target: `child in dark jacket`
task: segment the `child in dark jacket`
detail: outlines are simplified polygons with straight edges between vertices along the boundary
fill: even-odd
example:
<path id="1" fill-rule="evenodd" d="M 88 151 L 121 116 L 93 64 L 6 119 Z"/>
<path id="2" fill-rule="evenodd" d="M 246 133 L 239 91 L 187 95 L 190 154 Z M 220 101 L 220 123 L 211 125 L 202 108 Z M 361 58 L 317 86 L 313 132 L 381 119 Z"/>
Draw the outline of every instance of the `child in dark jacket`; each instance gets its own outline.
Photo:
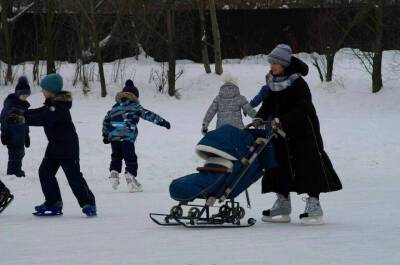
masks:
<path id="1" fill-rule="evenodd" d="M 14 175 L 18 177 L 25 177 L 25 173 L 22 169 L 22 161 L 25 154 L 25 147 L 30 147 L 29 128 L 24 122 L 23 119 L 12 119 L 16 115 L 22 118 L 23 114 L 29 109 L 30 105 L 27 99 L 31 93 L 30 87 L 26 77 L 22 76 L 19 79 L 15 89 L 15 93 L 10 94 L 5 100 L 3 109 L 0 116 L 1 122 L 1 140 L 2 144 L 7 146 L 8 150 L 9 160 L 8 159 L 7 175 Z"/>
<path id="2" fill-rule="evenodd" d="M 10 204 L 14 197 L 10 192 L 8 188 L 4 185 L 4 184 L 0 179 L 0 213 L 4 211 L 6 207 Z"/>
<path id="3" fill-rule="evenodd" d="M 55 215 L 62 214 L 62 208 L 63 204 L 58 183 L 56 177 L 56 173 L 61 166 L 70 186 L 82 209 L 83 213 L 89 216 L 94 216 L 97 214 L 96 209 L 95 198 L 88 186 L 80 170 L 79 155 L 79 142 L 78 137 L 70 112 L 72 105 L 72 97 L 70 93 L 66 91 L 62 91 L 63 85 L 62 77 L 58 74 L 50 74 L 43 78 L 41 82 L 42 91 L 45 98 L 44 106 L 40 108 L 28 110 L 25 114 L 26 124 L 30 126 L 42 126 L 49 141 L 44 158 L 39 169 L 39 176 L 42 188 L 45 198 L 45 202 L 41 205 L 35 207 L 36 212 L 35 215 Z"/>
<path id="4" fill-rule="evenodd" d="M 119 175 L 122 169 L 122 160 L 125 160 L 125 176 L 129 192 L 142 192 L 142 185 L 136 180 L 138 167 L 137 157 L 135 151 L 135 142 L 138 134 L 138 130 L 137 126 L 140 118 L 144 119 L 157 125 L 170 129 L 170 123 L 158 115 L 142 107 L 139 102 L 139 94 L 138 89 L 134 86 L 133 81 L 127 79 L 124 89 L 116 95 L 116 103 L 107 114 L 103 122 L 103 142 L 106 144 L 111 143 L 112 152 L 111 156 L 110 173 L 110 181 L 113 188 L 117 189 L 119 182 Z"/>

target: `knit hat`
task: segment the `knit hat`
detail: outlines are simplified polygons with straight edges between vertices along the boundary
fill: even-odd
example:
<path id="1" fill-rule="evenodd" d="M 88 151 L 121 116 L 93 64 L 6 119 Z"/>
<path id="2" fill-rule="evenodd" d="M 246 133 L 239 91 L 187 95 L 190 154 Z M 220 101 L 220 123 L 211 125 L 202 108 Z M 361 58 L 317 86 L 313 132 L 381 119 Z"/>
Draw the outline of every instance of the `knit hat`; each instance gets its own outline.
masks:
<path id="1" fill-rule="evenodd" d="M 42 88 L 42 89 L 53 93 L 57 93 L 61 91 L 63 87 L 63 81 L 62 77 L 58 74 L 57 73 L 53 73 L 46 76 L 41 80 L 40 85 Z"/>
<path id="2" fill-rule="evenodd" d="M 31 91 L 28 80 L 25 76 L 21 76 L 18 80 L 18 82 L 15 88 L 15 94 L 18 96 L 25 95 L 29 96 L 31 93 Z"/>
<path id="3" fill-rule="evenodd" d="M 128 79 L 125 83 L 125 87 L 123 88 L 123 92 L 128 92 L 134 94 L 138 99 L 139 97 L 139 93 L 138 89 L 134 86 L 134 84 L 132 80 Z"/>
<path id="4" fill-rule="evenodd" d="M 271 64 L 279 64 L 283 66 L 283 67 L 287 67 L 290 65 L 291 61 L 292 51 L 291 47 L 285 44 L 279 44 L 278 46 L 274 48 L 268 56 L 268 62 Z"/>

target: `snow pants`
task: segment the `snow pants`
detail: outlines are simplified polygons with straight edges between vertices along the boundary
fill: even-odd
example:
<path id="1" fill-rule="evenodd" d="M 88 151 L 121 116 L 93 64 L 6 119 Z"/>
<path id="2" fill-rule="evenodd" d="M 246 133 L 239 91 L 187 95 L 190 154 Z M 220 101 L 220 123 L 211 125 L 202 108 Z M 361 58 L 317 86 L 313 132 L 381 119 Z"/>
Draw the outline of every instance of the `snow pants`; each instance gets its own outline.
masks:
<path id="1" fill-rule="evenodd" d="M 25 149 L 23 145 L 21 146 L 11 145 L 7 145 L 8 151 L 9 161 L 8 159 L 7 175 L 15 175 L 19 176 L 22 170 L 22 162 L 23 158 L 25 155 Z"/>
<path id="2" fill-rule="evenodd" d="M 77 199 L 80 207 L 82 207 L 88 204 L 95 205 L 95 198 L 83 176 L 80 171 L 80 167 L 79 160 L 75 159 L 51 159 L 45 158 L 42 162 L 39 169 L 39 176 L 42 189 L 43 193 L 45 197 L 45 204 L 51 206 L 51 205 L 62 204 L 62 200 L 60 191 L 58 183 L 56 178 L 56 174 L 59 168 L 62 167 L 73 193 Z"/>
<path id="3" fill-rule="evenodd" d="M 126 141 L 121 142 L 111 142 L 112 152 L 111 156 L 110 171 L 116 171 L 121 173 L 122 169 L 122 160 L 124 160 L 126 168 L 125 167 L 125 172 L 128 172 L 134 176 L 137 176 L 138 166 L 137 156 L 135 152 L 135 147 L 134 143 Z"/>

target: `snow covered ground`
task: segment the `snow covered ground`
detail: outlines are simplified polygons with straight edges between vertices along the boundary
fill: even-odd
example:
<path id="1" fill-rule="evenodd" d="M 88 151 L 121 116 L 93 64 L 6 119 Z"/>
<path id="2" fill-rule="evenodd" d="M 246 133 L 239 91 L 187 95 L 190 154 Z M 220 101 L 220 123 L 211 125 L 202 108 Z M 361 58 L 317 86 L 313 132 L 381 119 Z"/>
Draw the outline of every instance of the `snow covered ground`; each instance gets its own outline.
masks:
<path id="1" fill-rule="evenodd" d="M 139 124 L 140 133 L 137 143 L 137 151 L 139 158 L 139 178 L 146 192 L 138 194 L 127 193 L 124 182 L 118 191 L 112 191 L 107 179 L 110 147 L 101 143 L 101 123 L 106 112 L 111 106 L 119 85 L 109 82 L 110 95 L 106 98 L 99 98 L 98 83 L 92 84 L 92 92 L 84 97 L 79 89 L 73 89 L 74 96 L 73 117 L 80 137 L 82 170 L 96 196 L 99 216 L 90 220 L 82 215 L 61 171 L 58 176 L 64 200 L 64 216 L 44 219 L 32 217 L 33 206 L 43 201 L 37 171 L 47 143 L 42 128 L 31 128 L 32 144 L 23 162 L 28 178 L 22 179 L 6 176 L 7 149 L 0 146 L 1 178 L 16 196 L 14 202 L 0 217 L 0 265 L 86 264 L 129 265 L 135 264 L 194 265 L 253 265 L 286 264 L 314 265 L 326 264 L 357 265 L 399 265 L 400 232 L 398 204 L 400 200 L 400 172 L 399 166 L 400 150 L 399 118 L 400 110 L 400 81 L 391 78 L 380 93 L 371 95 L 369 78 L 355 61 L 344 52 L 338 56 L 335 73 L 337 81 L 332 84 L 320 84 L 314 67 L 306 79 L 310 85 L 321 122 L 321 128 L 326 148 L 343 183 L 343 191 L 320 196 L 327 224 L 316 227 L 305 227 L 300 225 L 297 217 L 305 208 L 300 196 L 293 195 L 293 222 L 289 224 L 268 224 L 260 222 L 261 211 L 270 207 L 275 199 L 273 195 L 260 195 L 260 182 L 251 187 L 253 208 L 247 211 L 247 217 L 255 217 L 259 221 L 253 228 L 226 230 L 186 230 L 180 227 L 173 228 L 157 227 L 148 217 L 149 212 L 167 212 L 174 202 L 169 198 L 168 187 L 171 180 L 193 171 L 202 162 L 194 153 L 194 146 L 200 138 L 201 121 L 206 110 L 221 84 L 221 77 L 204 74 L 202 65 L 181 61 L 184 73 L 177 86 L 181 88 L 182 100 L 176 100 L 156 93 L 153 85 L 148 83 L 150 69 L 157 66 L 150 60 L 137 62 L 129 58 L 127 72 L 135 73 L 135 82 L 140 88 L 142 104 L 171 121 L 173 130 L 169 131 L 143 121 Z M 263 84 L 267 66 L 264 55 L 241 60 L 230 60 L 223 68 L 239 78 L 242 93 L 250 99 Z M 74 66 L 62 64 L 60 72 L 67 77 L 66 88 L 70 89 Z M 39 107 L 43 101 L 39 88 L 35 88 L 30 100 L 33 107 Z M 385 65 L 392 64 L 394 53 L 388 51 L 385 55 Z M 1 87 L 0 99 L 3 100 L 12 87 Z M 106 69 L 110 78 L 112 70 L 111 63 Z M 25 71 L 30 74 L 30 66 L 26 64 Z M 384 74 L 393 76 L 386 68 Z"/>

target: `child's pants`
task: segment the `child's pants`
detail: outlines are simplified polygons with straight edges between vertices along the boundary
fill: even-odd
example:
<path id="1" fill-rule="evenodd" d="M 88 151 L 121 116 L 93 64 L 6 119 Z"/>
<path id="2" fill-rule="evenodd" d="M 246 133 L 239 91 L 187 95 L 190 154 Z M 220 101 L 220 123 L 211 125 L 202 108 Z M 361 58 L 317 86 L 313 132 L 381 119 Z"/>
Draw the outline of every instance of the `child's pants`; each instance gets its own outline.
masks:
<path id="1" fill-rule="evenodd" d="M 9 158 L 8 162 L 7 175 L 15 175 L 19 176 L 22 170 L 22 160 L 25 155 L 25 151 L 24 146 L 7 145 Z"/>
<path id="2" fill-rule="evenodd" d="M 75 159 L 49 159 L 45 158 L 42 162 L 39 169 L 39 176 L 42 189 L 43 193 L 45 197 L 45 205 L 53 205 L 62 203 L 61 195 L 58 183 L 56 178 L 56 174 L 58 170 L 61 166 L 66 176 L 73 193 L 77 199 L 81 207 L 82 207 L 88 204 L 95 205 L 95 198 L 88 186 L 80 171 L 80 167 L 79 160 Z"/>
<path id="3" fill-rule="evenodd" d="M 137 160 L 137 156 L 135 152 L 135 147 L 134 143 L 126 141 L 120 142 L 111 142 L 112 152 L 111 156 L 110 171 L 116 171 L 121 173 L 122 169 L 122 160 L 124 160 L 126 165 L 125 171 L 128 172 L 134 176 L 137 176 L 138 164 Z"/>

